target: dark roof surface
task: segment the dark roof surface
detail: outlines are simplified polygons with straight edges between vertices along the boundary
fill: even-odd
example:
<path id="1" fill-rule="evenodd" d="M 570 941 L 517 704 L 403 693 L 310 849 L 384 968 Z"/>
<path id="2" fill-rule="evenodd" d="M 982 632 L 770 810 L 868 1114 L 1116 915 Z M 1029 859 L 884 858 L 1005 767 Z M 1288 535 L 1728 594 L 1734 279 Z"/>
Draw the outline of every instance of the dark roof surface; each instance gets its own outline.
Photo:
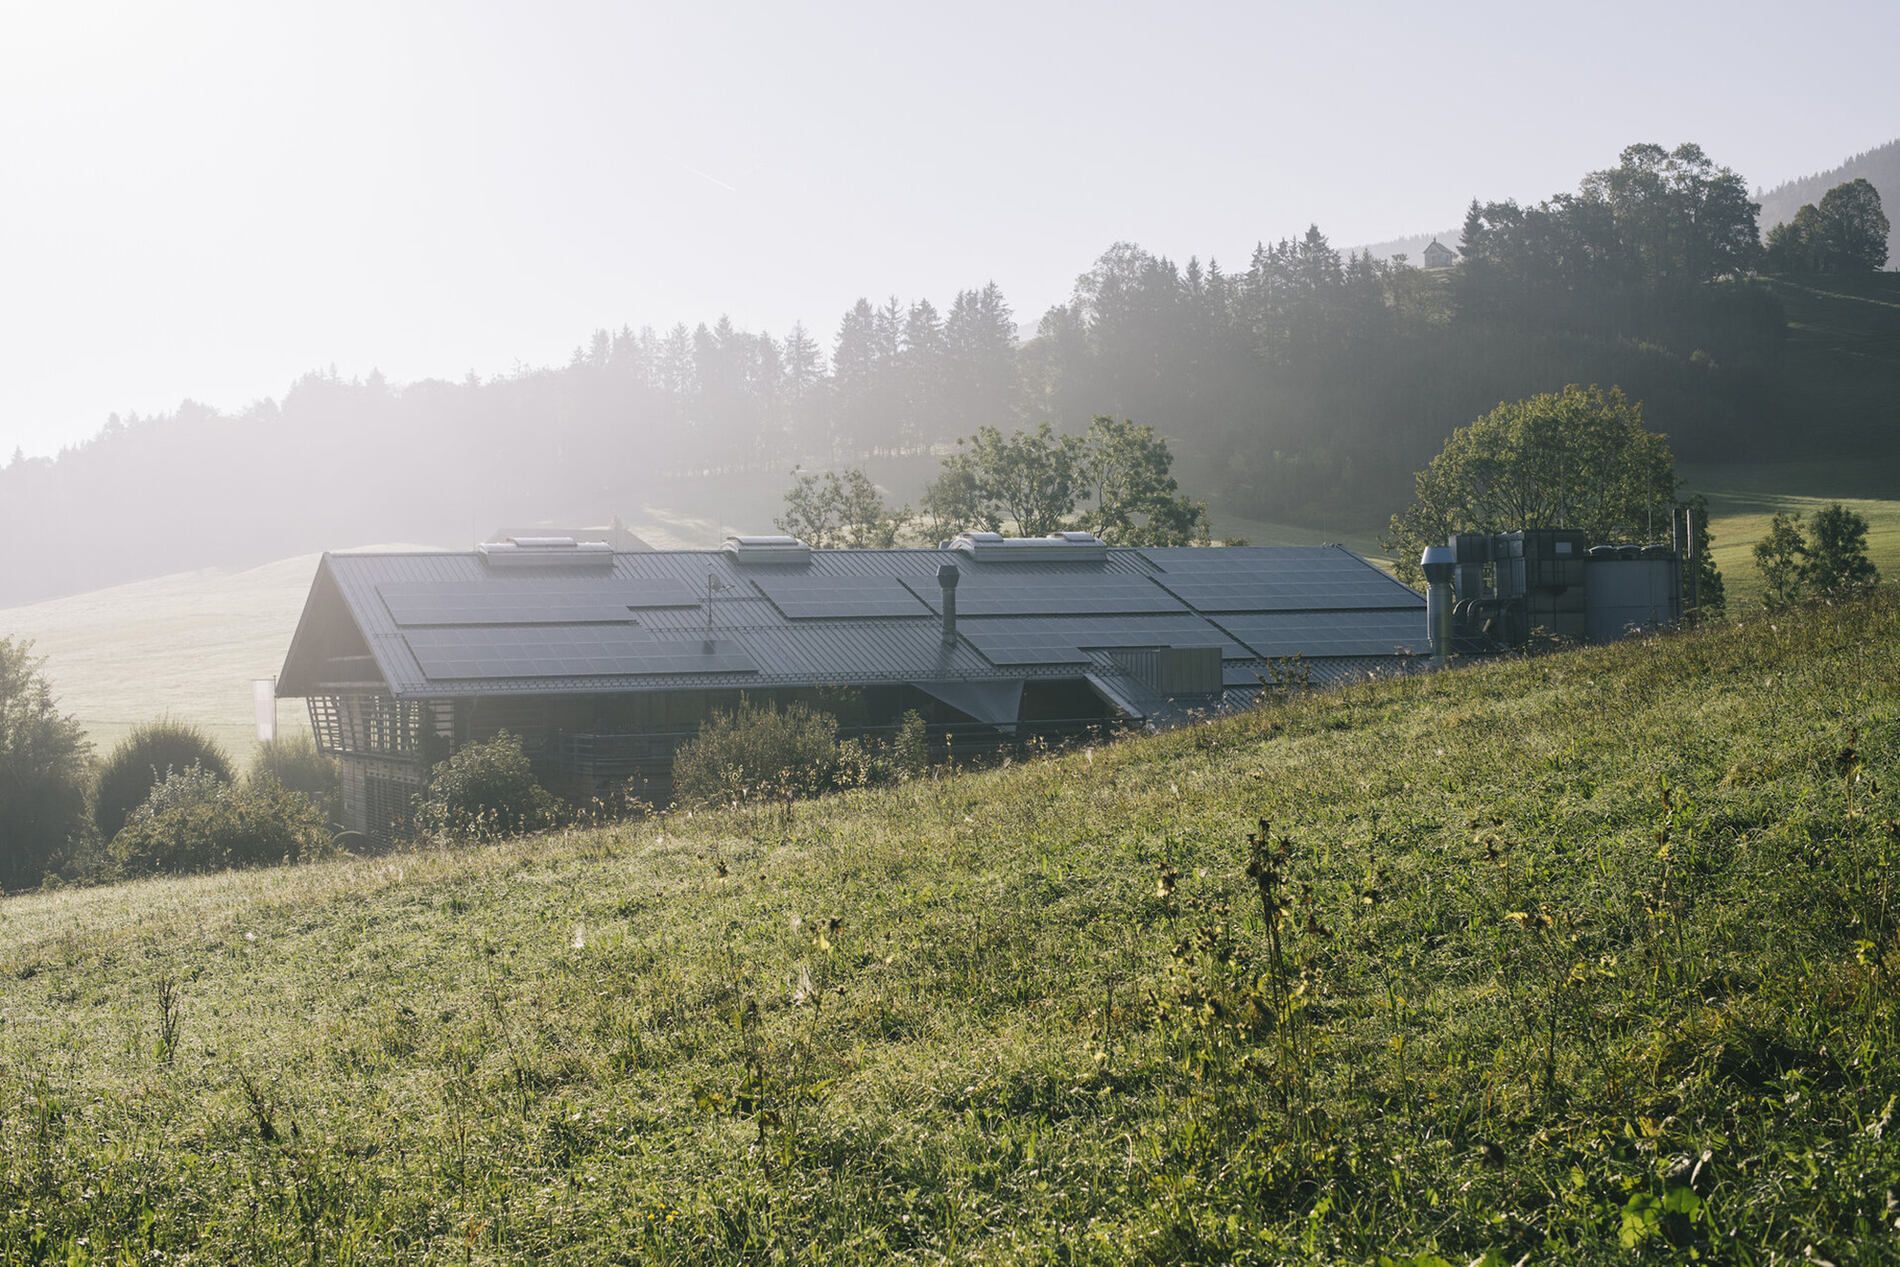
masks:
<path id="1" fill-rule="evenodd" d="M 1078 676 L 1139 695 L 1109 653 L 1116 648 L 1219 645 L 1228 688 L 1256 687 L 1270 657 L 1304 656 L 1315 682 L 1368 672 L 1426 650 L 1422 597 L 1339 547 L 1114 548 L 1088 561 L 984 561 L 941 549 L 815 551 L 796 565 L 746 564 L 719 550 L 619 553 L 596 569 L 494 567 L 477 552 L 326 554 L 279 682 L 281 696 L 319 694 L 328 688 L 318 626 L 352 623 L 384 684 L 398 698 L 515 694 L 581 694 L 723 687 L 985 681 Z M 938 568 L 946 562 L 959 567 L 957 641 L 942 643 Z"/>

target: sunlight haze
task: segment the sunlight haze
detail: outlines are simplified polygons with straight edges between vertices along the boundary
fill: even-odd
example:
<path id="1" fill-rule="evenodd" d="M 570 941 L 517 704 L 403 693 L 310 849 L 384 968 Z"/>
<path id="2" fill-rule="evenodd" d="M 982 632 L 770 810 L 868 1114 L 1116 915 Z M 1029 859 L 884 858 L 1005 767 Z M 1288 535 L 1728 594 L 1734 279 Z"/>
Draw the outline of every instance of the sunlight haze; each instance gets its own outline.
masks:
<path id="1" fill-rule="evenodd" d="M 1456 226 L 1472 196 L 1544 198 L 1637 140 L 1696 141 L 1758 188 L 1803 175 L 1892 137 L 1900 120 L 1900 6 L 1808 5 L 1803 40 L 1762 40 L 1786 11 L 1765 5 L 1605 5 L 1559 19 L 1520 5 L 1439 18 L 1428 7 L 1199 5 L 443 6 L 338 4 L 6 5 L 0 40 L 0 237 L 4 246 L 0 452 L 48 453 L 95 432 L 110 412 L 170 410 L 184 397 L 233 411 L 319 366 L 401 382 L 561 362 L 595 328 L 717 319 L 780 334 L 800 318 L 828 348 L 841 312 L 860 295 L 936 299 L 995 279 L 1025 331 L 1113 241 L 1243 266 L 1252 245 L 1318 224 L 1341 247 Z"/>

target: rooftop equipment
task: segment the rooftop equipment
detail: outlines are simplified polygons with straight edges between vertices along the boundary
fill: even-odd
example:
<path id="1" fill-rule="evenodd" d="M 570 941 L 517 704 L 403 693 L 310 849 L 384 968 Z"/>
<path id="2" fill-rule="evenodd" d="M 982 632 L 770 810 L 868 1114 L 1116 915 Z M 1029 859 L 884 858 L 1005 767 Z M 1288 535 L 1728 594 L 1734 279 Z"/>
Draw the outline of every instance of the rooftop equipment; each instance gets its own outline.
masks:
<path id="1" fill-rule="evenodd" d="M 743 565 L 800 566 L 810 563 L 811 549 L 804 541 L 788 535 L 733 535 L 727 537 L 722 548 L 736 563 Z"/>
<path id="2" fill-rule="evenodd" d="M 1056 532 L 1043 537 L 1007 538 L 996 532 L 968 531 L 957 534 L 948 548 L 983 562 L 1063 562 L 1067 563 L 1107 561 L 1108 545 L 1090 532 L 1070 531 Z"/>
<path id="3" fill-rule="evenodd" d="M 1424 549 L 1421 559 L 1421 568 L 1428 583 L 1427 600 L 1427 621 L 1429 645 L 1437 667 L 1443 667 L 1447 662 L 1451 647 L 1454 598 L 1453 581 L 1457 558 L 1455 550 L 1447 546 L 1431 546 Z"/>
<path id="4" fill-rule="evenodd" d="M 938 567 L 937 576 L 941 592 L 942 624 L 942 642 L 947 647 L 954 646 L 957 640 L 956 591 L 960 577 L 959 568 L 953 563 L 944 563 Z"/>
<path id="5" fill-rule="evenodd" d="M 537 568 L 607 570 L 612 568 L 614 552 L 606 542 L 578 541 L 571 537 L 512 537 L 501 541 L 483 542 L 476 549 L 488 568 Z"/>

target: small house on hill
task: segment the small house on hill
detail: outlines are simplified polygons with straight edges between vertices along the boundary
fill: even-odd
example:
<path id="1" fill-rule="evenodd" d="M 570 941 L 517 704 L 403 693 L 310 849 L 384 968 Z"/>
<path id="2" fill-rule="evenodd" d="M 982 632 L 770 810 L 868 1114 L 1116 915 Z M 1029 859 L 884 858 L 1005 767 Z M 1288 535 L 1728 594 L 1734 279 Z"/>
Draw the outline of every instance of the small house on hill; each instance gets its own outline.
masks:
<path id="1" fill-rule="evenodd" d="M 1423 249 L 1422 256 L 1423 267 L 1427 269 L 1444 269 L 1453 266 L 1457 258 L 1457 252 L 1434 239 Z"/>
<path id="2" fill-rule="evenodd" d="M 1409 667 L 1428 640 L 1423 598 L 1343 548 L 1112 548 L 1084 532 L 1030 540 L 967 532 L 942 548 L 818 551 L 788 537 L 736 537 L 719 550 L 617 552 L 602 544 L 534 538 L 492 542 L 466 553 L 327 553 L 321 561 L 278 682 L 278 696 L 306 698 L 318 744 L 343 766 L 345 825 L 379 838 L 404 816 L 435 762 L 502 729 L 521 736 L 544 784 L 574 800 L 622 786 L 663 801 L 674 751 L 714 711 L 753 701 L 806 701 L 839 717 L 843 735 L 888 733 L 909 710 L 924 717 L 934 746 L 963 753 L 1245 706 L 1300 656 L 1299 678 L 1317 684 Z"/>

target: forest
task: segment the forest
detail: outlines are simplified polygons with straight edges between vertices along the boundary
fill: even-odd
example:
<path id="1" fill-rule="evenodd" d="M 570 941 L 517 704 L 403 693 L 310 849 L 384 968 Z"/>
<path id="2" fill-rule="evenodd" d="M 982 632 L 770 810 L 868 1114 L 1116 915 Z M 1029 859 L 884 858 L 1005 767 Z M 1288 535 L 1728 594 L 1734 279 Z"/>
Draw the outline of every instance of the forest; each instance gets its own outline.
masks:
<path id="1" fill-rule="evenodd" d="M 1892 420 L 1861 405 L 1891 397 L 1892 362 L 1848 366 L 1867 390 L 1814 391 L 1810 365 L 1786 355 L 1788 325 L 1778 293 L 1764 278 L 1759 212 L 1742 177 L 1693 146 L 1640 145 L 1538 204 L 1473 199 L 1452 268 L 1431 270 L 1336 248 L 1319 226 L 1260 245 L 1239 265 L 1191 256 L 1184 265 L 1127 242 L 1112 244 L 1077 278 L 1071 298 L 1028 324 L 993 281 L 944 299 L 860 298 L 826 334 L 799 324 L 779 335 L 716 322 L 596 330 L 562 366 L 400 385 L 313 371 L 275 399 L 226 413 L 189 401 L 165 416 L 113 416 L 93 439 L 46 459 L 16 455 L 0 472 L 0 530 L 17 548 L 0 585 L 0 606 L 208 564 L 241 564 L 383 540 L 462 545 L 501 522 L 599 516 L 679 497 L 668 481 L 732 469 L 792 471 L 930 450 L 983 428 L 1039 424 L 1078 435 L 1099 415 L 1150 425 L 1172 445 L 1181 487 L 1222 515 L 1326 527 L 1378 523 L 1405 503 L 1412 475 L 1456 428 L 1501 402 L 1579 382 L 1621 386 L 1685 461 L 1893 460 Z"/>

